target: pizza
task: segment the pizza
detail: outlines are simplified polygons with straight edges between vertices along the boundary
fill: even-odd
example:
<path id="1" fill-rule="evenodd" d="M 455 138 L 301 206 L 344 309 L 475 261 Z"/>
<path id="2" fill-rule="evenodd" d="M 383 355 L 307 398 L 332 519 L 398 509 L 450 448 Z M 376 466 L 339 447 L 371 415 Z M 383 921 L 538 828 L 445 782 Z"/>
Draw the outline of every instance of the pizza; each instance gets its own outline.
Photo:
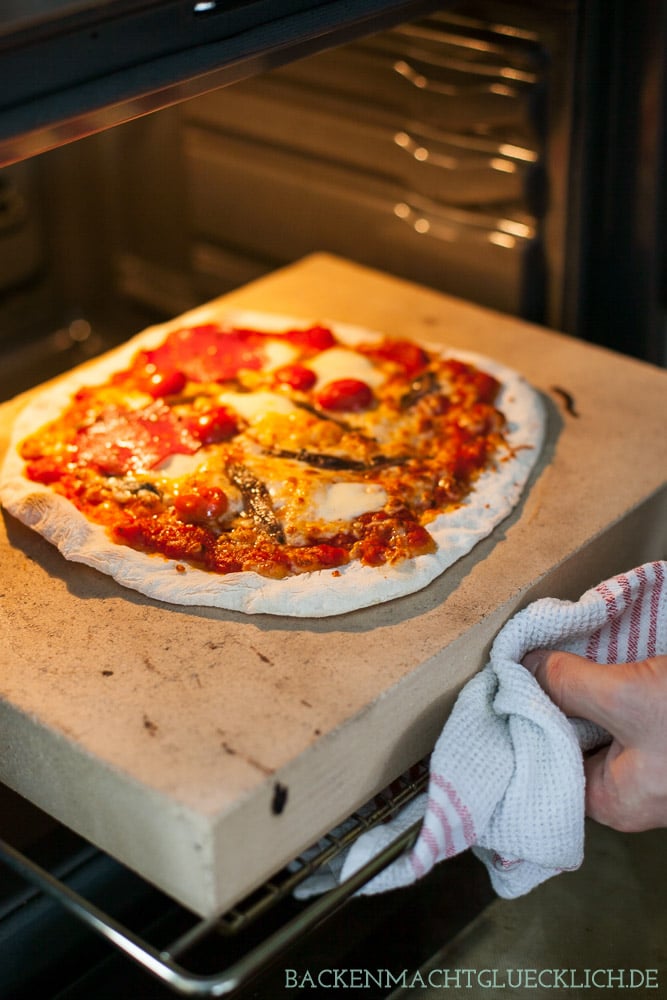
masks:
<path id="1" fill-rule="evenodd" d="M 319 617 L 352 611 L 412 593 L 424 587 L 493 530 L 515 508 L 540 452 L 545 420 L 538 395 L 518 373 L 492 360 L 332 322 L 311 321 L 208 307 L 171 324 L 151 328 L 110 353 L 37 390 L 19 416 L 0 475 L 0 499 L 8 512 L 55 544 L 67 559 L 85 563 L 144 595 L 178 605 L 211 606 L 240 612 Z"/>

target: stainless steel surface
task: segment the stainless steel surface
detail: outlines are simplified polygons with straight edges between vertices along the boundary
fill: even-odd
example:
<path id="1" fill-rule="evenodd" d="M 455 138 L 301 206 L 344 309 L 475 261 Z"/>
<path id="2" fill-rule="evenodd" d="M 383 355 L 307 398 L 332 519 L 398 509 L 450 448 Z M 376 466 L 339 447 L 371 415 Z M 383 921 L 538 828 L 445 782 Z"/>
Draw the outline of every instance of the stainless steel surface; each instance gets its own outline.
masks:
<path id="1" fill-rule="evenodd" d="M 275 67 L 286 62 L 442 6 L 427 0 L 362 0 L 352 4 L 339 0 L 311 4 L 298 0 L 275 0 L 252 3 L 221 0 L 203 6 L 191 0 L 161 0 L 135 5 L 118 2 L 77 5 L 68 12 L 48 6 L 34 22 L 19 14 L 3 23 L 0 38 L 0 75 L 8 84 L 0 98 L 0 166 L 15 162 Z"/>

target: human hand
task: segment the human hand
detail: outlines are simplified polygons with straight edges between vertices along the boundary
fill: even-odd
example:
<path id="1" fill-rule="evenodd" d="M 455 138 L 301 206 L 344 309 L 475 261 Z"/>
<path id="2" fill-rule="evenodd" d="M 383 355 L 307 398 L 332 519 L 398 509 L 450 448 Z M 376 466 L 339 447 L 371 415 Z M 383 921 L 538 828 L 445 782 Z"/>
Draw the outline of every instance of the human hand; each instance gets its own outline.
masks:
<path id="1" fill-rule="evenodd" d="M 559 651 L 536 650 L 527 654 L 523 662 L 554 702 L 567 716 L 587 719 L 603 727 L 612 737 L 612 743 L 584 758 L 586 780 L 586 812 L 592 819 L 620 831 L 635 832 L 667 826 L 667 656 L 659 656 L 633 663 L 603 665 L 573 654 Z"/>

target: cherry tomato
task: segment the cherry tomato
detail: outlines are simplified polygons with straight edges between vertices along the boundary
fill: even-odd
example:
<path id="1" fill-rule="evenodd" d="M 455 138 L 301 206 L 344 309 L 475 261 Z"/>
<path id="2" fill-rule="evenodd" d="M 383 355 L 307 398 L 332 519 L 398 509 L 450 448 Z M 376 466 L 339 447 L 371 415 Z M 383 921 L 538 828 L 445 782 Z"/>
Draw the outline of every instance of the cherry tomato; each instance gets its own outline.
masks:
<path id="1" fill-rule="evenodd" d="M 410 341 L 399 340 L 387 342 L 378 347 L 374 353 L 379 357 L 396 365 L 408 376 L 414 376 L 425 367 L 429 362 L 428 354 L 419 346 Z"/>
<path id="2" fill-rule="evenodd" d="M 211 521 L 219 520 L 226 512 L 228 508 L 228 500 L 226 494 L 221 488 L 213 486 L 209 487 L 200 486 L 197 490 L 190 493 L 180 494 L 175 497 L 173 503 L 174 508 L 180 520 L 192 524 L 205 524 Z"/>
<path id="3" fill-rule="evenodd" d="M 322 351 L 333 347 L 337 341 L 331 330 L 326 327 L 320 326 L 314 326 L 306 329 L 300 329 L 290 330 L 286 335 L 287 339 L 294 344 L 315 351 Z"/>
<path id="4" fill-rule="evenodd" d="M 56 461 L 49 457 L 44 456 L 36 459 L 27 463 L 26 468 L 26 476 L 33 481 L 49 485 L 56 482 L 61 478 L 62 470 Z"/>
<path id="5" fill-rule="evenodd" d="M 177 370 L 161 372 L 156 370 L 154 373 L 147 372 L 146 377 L 141 380 L 140 387 L 154 398 L 158 398 L 170 395 L 174 395 L 180 393 L 185 387 L 187 380 L 183 372 Z"/>
<path id="6" fill-rule="evenodd" d="M 274 373 L 275 380 L 280 384 L 286 385 L 295 390 L 300 391 L 306 391 L 312 388 L 315 384 L 317 380 L 317 375 L 313 370 L 305 366 L 297 364 L 291 364 L 278 369 Z"/>
<path id="7" fill-rule="evenodd" d="M 317 393 L 317 402 L 322 408 L 337 412 L 358 412 L 366 409 L 373 403 L 373 392 L 367 383 L 357 379 L 349 378 L 343 378 L 328 383 Z"/>
<path id="8" fill-rule="evenodd" d="M 234 416 L 225 406 L 220 406 L 193 416 L 187 421 L 187 430 L 204 445 L 216 443 L 229 439 L 237 432 L 238 426 Z"/>
<path id="9" fill-rule="evenodd" d="M 481 371 L 474 374 L 473 381 L 476 397 L 481 402 L 488 403 L 492 403 L 498 394 L 500 388 L 500 384 L 497 379 L 490 375 Z"/>

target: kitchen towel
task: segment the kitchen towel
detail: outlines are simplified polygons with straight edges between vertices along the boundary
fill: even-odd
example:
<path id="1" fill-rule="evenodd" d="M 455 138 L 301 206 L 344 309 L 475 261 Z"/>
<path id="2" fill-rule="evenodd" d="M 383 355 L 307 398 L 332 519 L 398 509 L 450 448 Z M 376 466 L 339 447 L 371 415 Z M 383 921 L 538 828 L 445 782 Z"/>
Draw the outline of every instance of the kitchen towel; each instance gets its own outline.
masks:
<path id="1" fill-rule="evenodd" d="M 428 872 L 436 863 L 469 848 L 486 864 L 495 891 L 505 899 L 520 896 L 555 874 L 580 867 L 584 849 L 584 785 L 583 752 L 610 741 L 607 733 L 589 721 L 566 718 L 520 661 L 533 648 L 559 648 L 602 663 L 627 662 L 667 653 L 667 562 L 652 562 L 603 582 L 574 602 L 548 598 L 537 600 L 508 621 L 495 638 L 487 666 L 464 686 L 431 756 L 428 790 L 389 822 L 364 833 L 330 871 L 314 877 L 303 885 L 303 896 L 323 890 L 330 881 L 345 880 L 401 832 L 424 816 L 416 846 L 373 879 L 362 892 L 373 893 L 408 885 Z"/>

